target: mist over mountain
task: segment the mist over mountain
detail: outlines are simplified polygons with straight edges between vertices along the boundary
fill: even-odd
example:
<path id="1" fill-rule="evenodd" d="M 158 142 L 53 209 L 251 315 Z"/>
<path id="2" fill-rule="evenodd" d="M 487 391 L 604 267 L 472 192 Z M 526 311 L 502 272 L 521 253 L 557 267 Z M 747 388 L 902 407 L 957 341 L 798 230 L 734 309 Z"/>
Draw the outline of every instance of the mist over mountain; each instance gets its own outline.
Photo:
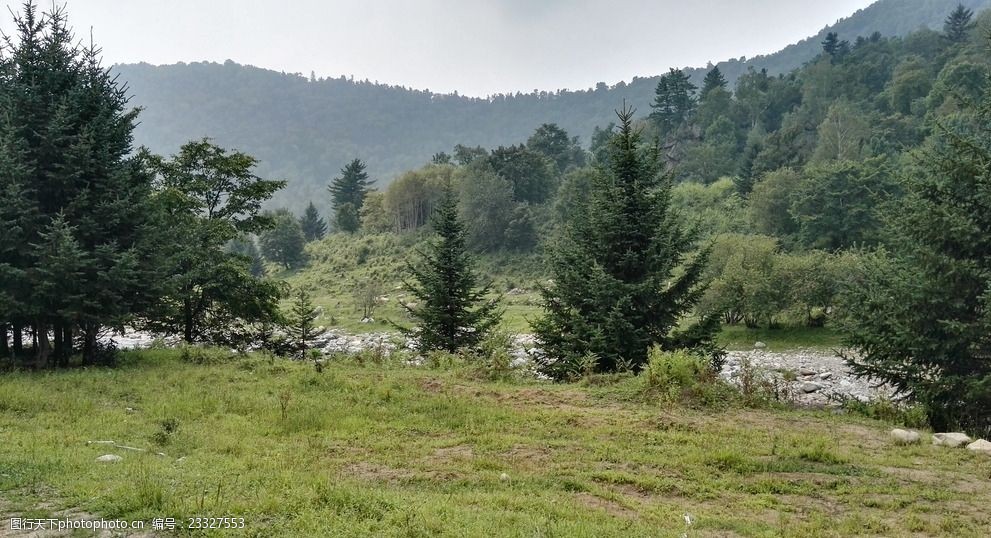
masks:
<path id="1" fill-rule="evenodd" d="M 117 65 L 113 69 L 128 82 L 133 104 L 143 108 L 135 141 L 159 153 L 171 153 L 190 138 L 209 136 L 221 145 L 241 149 L 261 159 L 260 174 L 289 181 L 289 186 L 277 196 L 276 203 L 299 210 L 311 199 L 321 206 L 326 205 L 326 185 L 351 158 L 363 158 L 376 185 L 385 185 L 399 173 L 426 163 L 435 152 L 450 151 L 455 144 L 489 147 L 523 142 L 541 123 L 556 123 L 586 143 L 593 128 L 615 121 L 614 110 L 625 100 L 646 116 L 659 76 L 640 77 L 612 85 L 600 82 L 595 88 L 495 95 L 484 98 L 470 98 L 344 78 L 321 79 L 228 63 L 197 63 L 156 66 L 145 64 Z M 876 32 L 886 36 L 900 36 L 923 27 L 938 28 L 957 2 L 941 0 L 882 0 L 822 30 L 819 34 L 766 56 L 728 60 L 717 64 L 731 85 L 749 69 L 765 69 L 772 75 L 787 73 L 813 58 L 821 49 L 821 41 L 828 32 L 836 32 L 840 38 L 850 40 Z M 991 5 L 991 0 L 962 0 L 963 5 L 978 11 Z M 697 84 L 711 66 L 685 70 Z"/>

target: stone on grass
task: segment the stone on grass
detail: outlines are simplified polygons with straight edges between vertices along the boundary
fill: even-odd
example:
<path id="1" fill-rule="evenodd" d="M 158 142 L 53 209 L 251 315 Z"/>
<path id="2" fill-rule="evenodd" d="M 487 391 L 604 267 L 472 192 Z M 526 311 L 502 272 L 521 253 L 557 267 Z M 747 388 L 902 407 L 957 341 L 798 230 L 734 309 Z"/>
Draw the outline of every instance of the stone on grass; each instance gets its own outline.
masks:
<path id="1" fill-rule="evenodd" d="M 991 456 L 991 442 L 983 439 L 979 439 L 967 445 L 967 449 L 972 451 L 986 454 Z"/>
<path id="2" fill-rule="evenodd" d="M 508 481 L 510 477 L 509 476 L 507 473 L 501 473 L 500 477 L 499 477 L 501 482 L 502 480 L 503 482 Z"/>
<path id="3" fill-rule="evenodd" d="M 754 343 L 754 349 L 761 350 L 766 349 L 767 345 L 764 342 L 758 341 Z"/>
<path id="4" fill-rule="evenodd" d="M 896 443 L 903 444 L 913 444 L 918 442 L 922 439 L 920 435 L 917 431 L 898 429 L 894 429 L 889 433 L 895 439 Z"/>
<path id="5" fill-rule="evenodd" d="M 117 463 L 122 461 L 123 459 L 121 456 L 113 454 L 108 454 L 97 457 L 95 461 L 101 463 Z"/>
<path id="6" fill-rule="evenodd" d="M 954 432 L 952 433 L 937 433 L 933 435 L 933 445 L 938 446 L 944 446 L 954 448 L 962 446 L 971 443 L 972 439 L 964 433 Z"/>

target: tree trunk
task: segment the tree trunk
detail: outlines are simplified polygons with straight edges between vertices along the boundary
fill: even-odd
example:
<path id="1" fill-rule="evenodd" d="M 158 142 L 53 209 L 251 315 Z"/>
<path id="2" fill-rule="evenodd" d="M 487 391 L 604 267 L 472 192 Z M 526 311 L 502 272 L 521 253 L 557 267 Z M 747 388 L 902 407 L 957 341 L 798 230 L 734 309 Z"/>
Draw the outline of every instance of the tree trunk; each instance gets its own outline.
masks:
<path id="1" fill-rule="evenodd" d="M 13 351 L 14 355 L 19 356 L 23 354 L 23 326 L 18 323 L 14 323 L 12 329 L 13 327 Z"/>
<path id="2" fill-rule="evenodd" d="M 88 365 L 92 364 L 96 351 L 97 328 L 88 324 L 83 327 L 84 344 L 83 342 L 83 364 Z"/>
<path id="3" fill-rule="evenodd" d="M 61 322 L 53 324 L 54 348 L 53 357 L 55 366 L 64 366 L 65 358 L 63 340 L 64 335 Z"/>
<path id="4" fill-rule="evenodd" d="M 192 306 L 188 300 L 184 303 L 184 339 L 186 343 L 193 343 L 193 319 Z"/>
<path id="5" fill-rule="evenodd" d="M 38 368 L 44 368 L 48 366 L 51 350 L 50 343 L 48 337 L 48 329 L 47 325 L 39 321 L 35 326 L 36 352 L 35 366 Z"/>
<path id="6" fill-rule="evenodd" d="M 0 324 L 0 357 L 8 357 L 10 354 L 10 347 L 8 341 L 8 334 L 9 332 L 7 324 Z"/>
<path id="7" fill-rule="evenodd" d="M 66 363 L 72 355 L 74 350 L 74 334 L 73 325 L 71 322 L 65 324 L 63 328 L 63 344 L 65 348 L 66 356 Z"/>

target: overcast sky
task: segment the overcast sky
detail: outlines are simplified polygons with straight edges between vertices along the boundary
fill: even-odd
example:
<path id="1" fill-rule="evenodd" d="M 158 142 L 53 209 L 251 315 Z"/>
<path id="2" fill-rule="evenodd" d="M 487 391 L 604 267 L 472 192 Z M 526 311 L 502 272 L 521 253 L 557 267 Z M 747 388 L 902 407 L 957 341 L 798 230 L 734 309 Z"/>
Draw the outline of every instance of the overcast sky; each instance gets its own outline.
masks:
<path id="1" fill-rule="evenodd" d="M 440 92 L 458 91 L 465 95 L 485 95 L 497 92 L 586 88 L 600 81 L 609 83 L 662 73 L 670 67 L 703 66 L 709 62 L 776 51 L 869 4 L 872 0 L 231 0 L 67 0 L 70 21 L 79 37 L 87 36 L 91 27 L 107 64 L 144 61 L 155 64 L 226 59 L 282 71 L 331 76 L 345 75 Z M 51 0 L 41 0 L 41 6 L 51 6 Z M 9 30 L 8 19 L 0 27 Z"/>

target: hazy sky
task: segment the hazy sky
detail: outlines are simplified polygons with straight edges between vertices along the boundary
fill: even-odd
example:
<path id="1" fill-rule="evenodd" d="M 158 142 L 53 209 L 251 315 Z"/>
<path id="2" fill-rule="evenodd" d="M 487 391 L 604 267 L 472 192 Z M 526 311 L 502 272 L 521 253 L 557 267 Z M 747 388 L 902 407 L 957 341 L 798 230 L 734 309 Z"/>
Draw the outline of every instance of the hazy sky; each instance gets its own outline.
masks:
<path id="1" fill-rule="evenodd" d="M 600 80 L 609 83 L 662 73 L 670 67 L 697 66 L 730 58 L 772 52 L 819 31 L 823 27 L 873 2 L 868 0 L 317 0 L 67 0 L 69 19 L 79 37 L 87 36 L 91 27 L 97 44 L 103 47 L 106 64 L 143 61 L 155 64 L 225 59 L 278 70 L 335 77 L 342 74 L 435 91 L 477 95 L 520 90 L 590 87 Z M 10 29 L 7 13 L 2 28 Z M 51 6 L 51 0 L 41 0 L 41 6 Z"/>

